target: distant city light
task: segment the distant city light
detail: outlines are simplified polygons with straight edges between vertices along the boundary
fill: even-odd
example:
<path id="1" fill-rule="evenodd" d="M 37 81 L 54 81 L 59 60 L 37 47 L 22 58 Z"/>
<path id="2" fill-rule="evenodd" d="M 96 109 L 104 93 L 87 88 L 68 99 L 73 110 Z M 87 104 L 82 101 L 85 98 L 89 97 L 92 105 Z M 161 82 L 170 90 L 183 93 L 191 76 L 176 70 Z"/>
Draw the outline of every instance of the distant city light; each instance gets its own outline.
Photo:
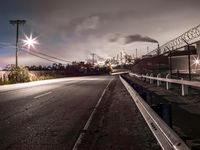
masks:
<path id="1" fill-rule="evenodd" d="M 21 41 L 23 41 L 23 46 L 27 46 L 29 50 L 31 47 L 34 48 L 36 47 L 34 46 L 39 44 L 38 40 L 37 42 L 38 37 L 33 38 L 32 34 L 31 33 L 29 38 L 26 34 L 25 37 L 25 39 Z"/>

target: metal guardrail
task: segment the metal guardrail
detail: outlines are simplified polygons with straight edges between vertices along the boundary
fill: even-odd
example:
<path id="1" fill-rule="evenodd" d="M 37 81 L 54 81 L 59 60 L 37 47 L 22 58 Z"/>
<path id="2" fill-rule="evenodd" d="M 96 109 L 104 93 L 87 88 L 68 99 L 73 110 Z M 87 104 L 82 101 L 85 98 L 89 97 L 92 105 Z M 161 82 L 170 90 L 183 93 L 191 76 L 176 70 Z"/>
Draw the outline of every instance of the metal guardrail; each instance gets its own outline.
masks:
<path id="1" fill-rule="evenodd" d="M 159 82 L 166 82 L 166 86 L 167 90 L 170 89 L 170 84 L 168 83 L 180 84 L 182 87 L 182 96 L 184 96 L 188 94 L 188 86 L 196 87 L 200 88 L 200 82 L 198 81 L 193 81 L 183 80 L 183 77 L 180 81 L 180 79 L 172 79 L 168 78 L 168 76 L 165 77 L 167 78 L 161 78 L 158 74 L 157 77 L 150 76 L 144 75 L 140 75 L 132 73 L 129 73 L 130 76 L 134 76 L 138 78 L 141 78 L 150 79 L 150 84 L 152 84 L 152 80 L 156 80 L 157 82 L 158 87 L 161 83 Z"/>
<path id="2" fill-rule="evenodd" d="M 153 110 L 139 95 L 120 75 L 120 79 L 130 94 L 133 100 L 140 111 L 142 115 L 147 123 L 150 129 L 156 138 L 163 150 L 190 150 L 189 148 L 177 134 L 160 118 Z"/>
<path id="3" fill-rule="evenodd" d="M 123 74 L 130 73 L 130 71 L 120 71 L 122 72 L 117 72 L 109 73 L 112 75 L 118 75 Z"/>

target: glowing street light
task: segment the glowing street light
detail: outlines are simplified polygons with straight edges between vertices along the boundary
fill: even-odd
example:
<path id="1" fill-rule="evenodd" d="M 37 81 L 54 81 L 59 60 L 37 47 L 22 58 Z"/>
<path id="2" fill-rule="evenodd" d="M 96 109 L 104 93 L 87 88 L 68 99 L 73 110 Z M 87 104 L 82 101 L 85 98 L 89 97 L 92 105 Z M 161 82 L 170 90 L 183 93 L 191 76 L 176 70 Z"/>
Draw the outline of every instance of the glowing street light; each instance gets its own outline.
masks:
<path id="1" fill-rule="evenodd" d="M 198 64 L 196 65 L 200 64 L 200 61 L 199 56 L 196 58 L 194 58 L 194 64 Z"/>
<path id="2" fill-rule="evenodd" d="M 23 46 L 27 46 L 29 48 L 27 49 L 34 48 L 36 47 L 34 46 L 39 44 L 38 40 L 37 42 L 38 37 L 33 38 L 32 34 L 31 33 L 29 38 L 26 34 L 25 37 L 25 38 L 26 39 L 22 40 L 23 44 Z"/>
<path id="3" fill-rule="evenodd" d="M 192 65 L 195 65 L 195 70 L 199 64 L 200 66 L 200 62 L 199 55 L 198 57 L 194 57 L 194 59 Z"/>

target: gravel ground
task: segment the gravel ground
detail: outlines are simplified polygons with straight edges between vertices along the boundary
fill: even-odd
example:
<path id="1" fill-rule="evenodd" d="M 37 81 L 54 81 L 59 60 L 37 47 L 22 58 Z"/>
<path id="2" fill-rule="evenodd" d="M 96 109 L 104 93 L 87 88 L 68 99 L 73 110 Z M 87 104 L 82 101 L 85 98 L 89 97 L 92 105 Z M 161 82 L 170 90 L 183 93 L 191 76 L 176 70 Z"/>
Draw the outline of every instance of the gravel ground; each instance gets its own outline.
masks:
<path id="1" fill-rule="evenodd" d="M 156 140 L 145 121 L 140 113 L 138 109 L 132 100 L 129 94 L 121 82 L 118 77 L 112 82 L 102 100 L 97 111 L 94 116 L 89 128 L 86 132 L 82 142 L 77 149 L 84 150 L 142 150 L 159 150 L 161 149 Z"/>

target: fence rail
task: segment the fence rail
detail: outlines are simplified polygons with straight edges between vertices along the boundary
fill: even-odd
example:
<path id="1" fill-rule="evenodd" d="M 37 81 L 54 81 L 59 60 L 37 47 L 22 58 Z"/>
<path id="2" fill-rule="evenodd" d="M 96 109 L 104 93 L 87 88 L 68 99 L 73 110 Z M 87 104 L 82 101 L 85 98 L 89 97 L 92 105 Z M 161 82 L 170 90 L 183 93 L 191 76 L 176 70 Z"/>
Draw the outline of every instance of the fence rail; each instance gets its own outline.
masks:
<path id="1" fill-rule="evenodd" d="M 140 96 L 129 84 L 129 83 L 120 76 L 120 79 L 130 94 L 133 100 L 140 111 L 142 115 L 147 123 L 149 127 L 159 143 L 163 150 L 189 150 L 188 146 L 184 143 L 180 137 L 166 124 L 153 110 Z"/>
<path id="2" fill-rule="evenodd" d="M 170 79 L 169 75 L 166 76 L 166 78 L 161 78 L 159 73 L 157 76 L 158 77 L 153 77 L 151 73 L 151 75 L 141 75 L 133 73 L 129 73 L 130 76 L 134 76 L 141 79 L 144 78 L 142 79 L 147 79 L 147 82 L 149 78 L 150 84 L 154 83 L 153 82 L 152 80 L 153 80 L 157 81 L 157 85 L 160 86 L 161 82 L 166 82 L 166 89 L 169 90 L 170 88 L 170 83 L 179 84 L 181 85 L 182 89 L 182 96 L 184 96 L 188 94 L 188 86 L 196 87 L 200 88 L 200 82 L 198 81 L 193 81 L 183 80 L 183 77 L 180 81 L 180 79 Z"/>

